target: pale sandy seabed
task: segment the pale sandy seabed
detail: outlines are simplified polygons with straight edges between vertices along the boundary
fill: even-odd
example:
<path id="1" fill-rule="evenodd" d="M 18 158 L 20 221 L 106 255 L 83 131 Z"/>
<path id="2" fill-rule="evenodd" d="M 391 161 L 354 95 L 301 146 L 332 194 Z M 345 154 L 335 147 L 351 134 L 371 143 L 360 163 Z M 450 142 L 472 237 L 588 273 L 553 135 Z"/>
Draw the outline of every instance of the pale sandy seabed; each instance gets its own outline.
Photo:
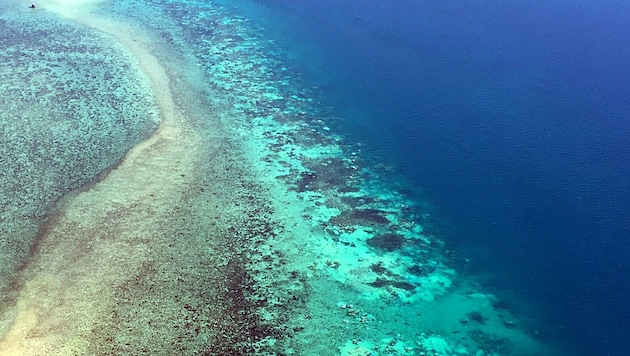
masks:
<path id="1" fill-rule="evenodd" d="M 0 355 L 216 355 L 241 354 L 352 355 L 526 355 L 561 354 L 543 320 L 517 300 L 501 300 L 468 277 L 458 275 L 442 241 L 423 223 L 431 218 L 391 177 L 385 164 L 363 162 L 360 145 L 348 143 L 333 129 L 335 118 L 318 103 L 316 89 L 304 87 L 273 53 L 274 43 L 246 20 L 216 5 L 192 3 L 61 1 L 42 2 L 34 12 L 21 6 L 9 6 L 3 16 L 20 18 L 3 25 L 34 24 L 8 56 L 42 61 L 42 66 L 2 66 L 3 76 L 26 78 L 2 90 L 19 90 L 21 96 L 5 99 L 2 120 L 32 120 L 42 143 L 49 137 L 59 137 L 49 144 L 31 145 L 36 152 L 15 158 L 14 179 L 4 179 L 3 246 L 3 298 L 0 305 Z M 73 46 L 58 45 L 44 55 L 27 40 L 38 35 L 34 22 L 53 24 L 46 28 L 66 34 Z M 76 84 L 72 74 L 80 72 L 85 83 L 78 89 L 40 84 L 58 76 Z M 6 125 L 4 136 L 27 141 L 29 132 L 21 132 Z M 102 137 L 95 134 L 116 116 L 117 120 Z M 95 138 L 81 147 L 70 144 L 92 134 Z M 34 192 L 17 204 L 17 189 Z M 57 107 L 68 108 L 58 114 L 66 120 L 52 120 Z M 84 90 L 81 97 L 72 99 L 73 90 Z M 59 155 L 49 149 L 65 143 Z M 45 92 L 24 93 L 41 85 Z M 82 54 L 90 53 L 91 63 L 83 62 Z M 28 189 L 36 180 L 39 188 Z"/>

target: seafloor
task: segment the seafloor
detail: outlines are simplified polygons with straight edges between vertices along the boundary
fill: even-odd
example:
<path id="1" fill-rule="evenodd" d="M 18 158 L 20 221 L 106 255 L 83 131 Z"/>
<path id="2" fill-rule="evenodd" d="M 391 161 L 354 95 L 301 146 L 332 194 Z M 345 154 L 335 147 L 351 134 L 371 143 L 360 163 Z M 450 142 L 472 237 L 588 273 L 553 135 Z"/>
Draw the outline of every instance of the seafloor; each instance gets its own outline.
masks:
<path id="1" fill-rule="evenodd" d="M 2 207 L 0 225 L 0 355 L 227 355 L 250 354 L 309 355 L 542 355 L 563 354 L 541 316 L 523 301 L 501 299 L 453 268 L 456 257 L 432 230 L 430 212 L 385 163 L 368 159 L 358 142 L 348 142 L 337 129 L 335 111 L 320 102 L 318 88 L 308 86 L 282 59 L 282 49 L 250 21 L 213 2 L 142 0 L 110 1 L 51 0 L 31 9 L 24 3 L 0 0 L 0 203 Z"/>

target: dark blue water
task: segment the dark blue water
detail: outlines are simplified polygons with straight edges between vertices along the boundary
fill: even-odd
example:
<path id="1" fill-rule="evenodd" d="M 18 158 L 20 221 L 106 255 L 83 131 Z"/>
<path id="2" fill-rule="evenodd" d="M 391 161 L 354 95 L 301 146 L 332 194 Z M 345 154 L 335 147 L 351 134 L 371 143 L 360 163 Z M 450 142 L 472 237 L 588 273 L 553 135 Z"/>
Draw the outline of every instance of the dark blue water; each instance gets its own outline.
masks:
<path id="1" fill-rule="evenodd" d="M 485 282 L 494 288 L 514 292 L 541 305 L 548 314 L 550 324 L 586 355 L 630 355 L 630 273 L 630 20 L 630 4 L 618 1 L 474 2 L 448 1 L 323 1 L 260 0 L 236 4 L 246 14 L 268 27 L 292 56 L 292 63 L 309 81 L 325 89 L 326 99 L 344 115 L 348 134 L 370 142 L 371 147 L 399 166 L 402 173 L 427 195 L 438 211 L 448 243 L 472 261 L 471 271 L 493 271 L 494 277 Z"/>

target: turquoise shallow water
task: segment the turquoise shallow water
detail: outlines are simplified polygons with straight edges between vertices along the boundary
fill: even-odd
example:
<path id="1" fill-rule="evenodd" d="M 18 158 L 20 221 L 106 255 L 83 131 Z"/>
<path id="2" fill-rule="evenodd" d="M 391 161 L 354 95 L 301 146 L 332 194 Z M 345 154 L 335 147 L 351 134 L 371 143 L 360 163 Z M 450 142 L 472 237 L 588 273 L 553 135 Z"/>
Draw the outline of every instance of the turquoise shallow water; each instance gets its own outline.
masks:
<path id="1" fill-rule="evenodd" d="M 514 293 L 539 304 L 549 314 L 549 326 L 562 332 L 567 342 L 580 347 L 582 354 L 628 354 L 630 309 L 625 299 L 630 286 L 624 278 L 628 273 L 629 190 L 628 181 L 628 83 L 630 76 L 623 58 L 629 49 L 619 34 L 628 34 L 628 4 L 618 2 L 578 3 L 558 0 L 544 3 L 490 2 L 464 3 L 453 1 L 415 2 L 297 2 L 277 0 L 229 1 L 245 16 L 271 28 L 275 36 L 297 54 L 296 66 L 307 75 L 309 82 L 326 84 L 326 102 L 332 102 L 343 114 L 344 133 L 353 132 L 400 166 L 395 169 L 423 189 L 438 209 L 433 216 L 441 220 L 439 235 L 444 237 L 448 245 L 470 261 L 458 264 L 458 270 L 467 269 L 483 275 L 487 286 L 498 293 Z"/>
<path id="2" fill-rule="evenodd" d="M 312 281 L 312 289 L 324 288 L 329 277 L 350 289 L 343 292 L 328 289 L 328 298 L 344 305 L 344 300 L 377 300 L 369 303 L 374 309 L 390 296 L 403 303 L 384 310 L 377 319 L 407 339 L 396 346 L 401 353 L 407 347 L 414 353 L 414 344 L 429 349 L 434 342 L 449 350 L 478 347 L 500 353 L 537 353 L 535 343 L 527 346 L 527 337 L 513 335 L 511 328 L 519 317 L 503 307 L 519 301 L 472 302 L 448 296 L 440 307 L 455 310 L 448 321 L 438 321 L 429 316 L 425 322 L 415 318 L 395 320 L 399 310 L 420 315 L 426 306 L 418 300 L 433 300 L 453 289 L 453 295 L 476 295 L 474 280 L 457 280 L 456 272 L 449 268 L 449 251 L 430 229 L 431 221 L 428 205 L 410 191 L 400 177 L 381 161 L 365 160 L 361 145 L 347 140 L 333 129 L 339 119 L 330 108 L 318 101 L 318 88 L 311 88 L 282 60 L 285 53 L 272 38 L 245 18 L 233 14 L 223 8 L 193 3 L 172 2 L 166 12 L 174 23 L 179 23 L 178 30 L 208 76 L 209 83 L 219 105 L 227 105 L 229 114 L 225 121 L 256 153 L 246 153 L 262 173 L 263 180 L 279 179 L 289 189 L 284 195 L 313 203 L 283 214 L 312 230 L 310 238 L 296 234 L 304 228 L 287 229 L 286 233 L 305 245 L 318 244 L 322 249 L 312 267 L 318 271 Z M 359 335 L 360 347 L 379 349 L 387 347 L 388 334 L 376 326 L 368 332 L 348 331 L 347 335 Z M 523 330 L 537 338 L 545 332 L 541 321 L 536 322 L 536 312 L 521 306 Z M 337 304 L 313 302 L 308 309 L 321 313 L 319 322 L 331 322 L 337 318 L 322 311 Z M 485 327 L 485 316 L 470 326 L 467 315 L 476 316 L 475 305 L 489 313 L 494 321 Z M 306 330 L 298 343 L 314 346 L 309 338 L 331 338 L 330 334 Z M 318 350 L 339 349 L 344 343 L 343 336 L 335 335 L 332 343 L 320 344 Z M 456 334 L 463 333 L 466 347 L 444 338 L 445 330 Z M 359 324 L 375 317 L 365 311 L 352 312 L 348 315 L 358 315 Z M 327 292 L 317 291 L 312 293 L 325 299 Z M 479 294 L 480 299 L 495 297 Z M 296 329 L 304 328 L 298 321 Z M 460 285 L 454 288 L 453 279 Z M 311 242 L 320 238 L 324 242 Z"/>
<path id="3" fill-rule="evenodd" d="M 91 345 L 82 350 L 106 354 L 219 354 L 372 355 L 383 354 L 422 355 L 530 355 L 559 354 L 554 333 L 545 327 L 544 314 L 517 297 L 503 300 L 482 287 L 473 276 L 464 275 L 454 267 L 461 259 L 432 227 L 431 207 L 390 166 L 363 151 L 365 146 L 340 134 L 338 113 L 320 101 L 320 88 L 310 86 L 283 58 L 284 53 L 270 34 L 243 16 L 211 2 L 108 2 L 94 13 L 140 27 L 154 38 L 151 49 L 158 60 L 181 60 L 162 64 L 168 71 L 170 93 L 190 132 L 190 150 L 201 154 L 194 170 L 175 175 L 188 184 L 182 193 L 141 211 L 165 210 L 169 213 L 153 220 L 130 222 L 123 216 L 107 217 L 121 235 L 138 235 L 149 224 L 155 236 L 144 236 L 132 246 L 139 251 L 154 251 L 159 260 L 142 261 L 139 274 L 120 284 L 107 285 L 114 299 L 101 301 L 113 310 L 99 320 L 89 336 L 73 333 L 65 338 Z M 8 153 L 32 167 L 31 173 L 11 182 L 48 181 L 36 194 L 23 197 L 28 204 L 43 207 L 38 216 L 44 215 L 63 194 L 87 183 L 120 159 L 125 152 L 155 128 L 156 106 L 133 59 L 118 51 L 115 39 L 60 20 L 43 10 L 43 31 L 50 34 L 37 50 L 38 77 L 26 76 L 14 86 L 24 88 L 25 95 L 12 102 L 16 109 L 2 112 L 32 122 L 30 135 L 7 135 Z M 15 68 L 4 69 L 8 79 L 30 70 L 22 61 L 14 61 Z M 41 95 L 49 98 L 33 111 L 25 104 Z M 17 241 L 17 235 L 6 231 L 3 241 Z M 19 248 L 28 252 L 31 242 L 20 239 Z M 9 28 L 20 28 L 21 21 L 3 23 Z M 7 185 L 6 192 L 15 194 L 19 188 Z M 3 125 L 16 125 L 8 116 Z M 44 178 L 50 169 L 56 178 Z M 22 146 L 32 153 L 24 158 Z M 23 50 L 2 52 L 12 56 Z M 52 330 L 36 330 L 44 336 Z M 101 297 L 97 292 L 84 298 Z M 35 143 L 36 132 L 43 137 Z M 154 171 L 157 178 L 166 172 Z"/>

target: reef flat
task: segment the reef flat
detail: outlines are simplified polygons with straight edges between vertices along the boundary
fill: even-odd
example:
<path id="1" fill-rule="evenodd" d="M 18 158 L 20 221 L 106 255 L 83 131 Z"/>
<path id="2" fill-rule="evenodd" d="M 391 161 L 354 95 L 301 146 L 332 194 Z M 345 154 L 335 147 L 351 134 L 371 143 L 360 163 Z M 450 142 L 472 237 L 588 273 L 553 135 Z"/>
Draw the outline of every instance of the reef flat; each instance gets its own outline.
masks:
<path id="1" fill-rule="evenodd" d="M 117 164 L 127 150 L 149 135 L 157 126 L 157 111 L 146 78 L 140 75 L 132 60 L 116 41 L 72 22 L 65 21 L 46 11 L 33 12 L 13 2 L 3 2 L 0 14 L 0 83 L 0 212 L 0 289 L 6 292 L 9 285 L 16 277 L 15 272 L 25 259 L 35 241 L 40 224 L 53 212 L 55 203 L 67 193 L 97 179 L 101 174 Z M 6 318 L 2 318 L 1 329 L 5 327 Z"/>

